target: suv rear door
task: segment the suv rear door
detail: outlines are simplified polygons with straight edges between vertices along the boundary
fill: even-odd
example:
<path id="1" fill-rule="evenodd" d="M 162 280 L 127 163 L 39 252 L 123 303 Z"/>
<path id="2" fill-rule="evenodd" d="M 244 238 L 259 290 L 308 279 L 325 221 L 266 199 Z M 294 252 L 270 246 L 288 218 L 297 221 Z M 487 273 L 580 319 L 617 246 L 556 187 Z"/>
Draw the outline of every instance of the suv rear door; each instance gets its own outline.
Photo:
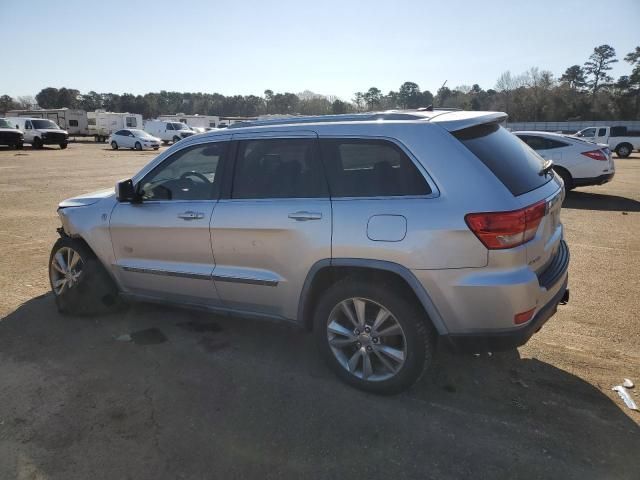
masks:
<path id="1" fill-rule="evenodd" d="M 325 178 L 318 152 L 316 132 L 297 131 L 289 133 L 234 134 L 235 160 L 230 190 L 224 194 L 216 208 L 211 223 L 211 236 L 216 265 L 214 276 L 216 288 L 224 304 L 231 309 L 296 319 L 299 296 L 308 272 L 317 261 L 331 258 L 331 205 Z"/>
<path id="2" fill-rule="evenodd" d="M 538 273 L 547 266 L 559 248 L 562 237 L 562 226 L 560 222 L 560 211 L 564 195 L 554 177 L 553 170 L 543 174 L 544 159 L 526 144 L 502 127 L 495 123 L 486 123 L 451 132 L 466 147 L 484 164 L 488 167 L 513 195 L 516 201 L 513 205 L 518 205 L 522 208 L 528 207 L 540 202 L 546 202 L 545 215 L 542 219 L 534 237 L 525 244 L 527 264 Z"/>

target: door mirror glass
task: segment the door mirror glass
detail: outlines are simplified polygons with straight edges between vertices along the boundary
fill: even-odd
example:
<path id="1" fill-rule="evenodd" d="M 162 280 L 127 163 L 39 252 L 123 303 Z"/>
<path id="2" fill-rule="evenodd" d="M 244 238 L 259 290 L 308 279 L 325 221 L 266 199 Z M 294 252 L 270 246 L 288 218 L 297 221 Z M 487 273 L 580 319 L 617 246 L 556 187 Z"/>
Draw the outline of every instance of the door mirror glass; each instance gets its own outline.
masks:
<path id="1" fill-rule="evenodd" d="M 127 179 L 117 183 L 115 189 L 116 195 L 116 199 L 120 202 L 139 202 L 140 199 L 136 191 L 132 179 Z"/>

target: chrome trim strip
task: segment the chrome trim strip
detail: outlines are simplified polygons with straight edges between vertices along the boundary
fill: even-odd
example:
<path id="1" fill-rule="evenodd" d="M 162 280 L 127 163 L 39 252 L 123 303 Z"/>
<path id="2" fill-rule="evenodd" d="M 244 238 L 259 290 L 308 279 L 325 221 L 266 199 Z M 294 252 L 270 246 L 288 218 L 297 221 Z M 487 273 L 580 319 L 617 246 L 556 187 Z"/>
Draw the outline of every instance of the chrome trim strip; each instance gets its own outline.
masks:
<path id="1" fill-rule="evenodd" d="M 235 277 L 219 275 L 213 275 L 212 278 L 216 281 L 226 282 L 233 283 L 241 283 L 257 285 L 276 287 L 279 282 L 276 280 L 270 280 L 253 278 L 243 277 Z"/>
<path id="2" fill-rule="evenodd" d="M 195 279 L 202 280 L 211 280 L 212 278 L 210 274 L 202 274 L 186 272 L 181 272 L 160 270 L 152 269 L 125 266 L 121 267 L 124 271 L 135 273 L 141 273 L 157 275 L 164 276 L 170 276 L 175 277 Z"/>

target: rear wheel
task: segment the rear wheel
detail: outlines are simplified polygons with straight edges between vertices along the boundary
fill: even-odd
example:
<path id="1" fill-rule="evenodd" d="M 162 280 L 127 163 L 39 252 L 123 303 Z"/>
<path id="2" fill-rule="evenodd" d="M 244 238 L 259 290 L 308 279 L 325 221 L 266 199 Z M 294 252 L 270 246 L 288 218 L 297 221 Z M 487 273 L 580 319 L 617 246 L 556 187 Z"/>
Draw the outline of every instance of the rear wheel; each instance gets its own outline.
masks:
<path id="1" fill-rule="evenodd" d="M 135 149 L 138 150 L 142 150 L 142 146 L 140 142 L 136 142 L 135 145 Z"/>
<path id="2" fill-rule="evenodd" d="M 114 308 L 118 305 L 118 294 L 116 286 L 95 255 L 83 241 L 68 237 L 61 237 L 54 245 L 50 254 L 49 267 L 50 282 L 58 310 L 63 313 L 82 315 L 101 313 Z"/>
<path id="3" fill-rule="evenodd" d="M 432 357 L 435 345 L 435 335 L 422 310 L 407 298 L 385 285 L 376 285 L 366 281 L 348 278 L 333 285 L 322 296 L 316 308 L 314 319 L 314 333 L 321 353 L 332 370 L 345 382 L 362 390 L 383 394 L 397 393 L 407 388 L 419 379 Z"/>
<path id="4" fill-rule="evenodd" d="M 619 158 L 625 158 L 629 157 L 632 152 L 632 147 L 631 145 L 627 143 L 623 143 L 623 144 L 617 146 L 615 150 Z"/>
<path id="5" fill-rule="evenodd" d="M 114 141 L 112 141 L 111 144 L 111 146 L 113 150 L 117 150 L 118 148 L 118 144 Z"/>
<path id="6" fill-rule="evenodd" d="M 565 186 L 565 191 L 569 191 L 575 188 L 571 174 L 566 170 L 562 168 L 555 168 L 554 170 L 562 179 Z"/>

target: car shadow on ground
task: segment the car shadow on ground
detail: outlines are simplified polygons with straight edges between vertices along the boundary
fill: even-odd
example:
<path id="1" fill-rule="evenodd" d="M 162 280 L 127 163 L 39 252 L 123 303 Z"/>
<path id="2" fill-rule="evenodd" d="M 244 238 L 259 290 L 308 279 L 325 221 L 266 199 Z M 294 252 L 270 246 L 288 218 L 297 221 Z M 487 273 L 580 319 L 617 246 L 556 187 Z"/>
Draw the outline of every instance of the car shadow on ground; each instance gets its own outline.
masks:
<path id="1" fill-rule="evenodd" d="M 563 208 L 603 211 L 615 211 L 640 212 L 640 202 L 633 199 L 613 195 L 576 191 L 572 191 L 567 194 L 563 204 Z"/>
<path id="2" fill-rule="evenodd" d="M 520 358 L 517 351 L 473 356 L 439 351 L 432 369 L 408 392 L 388 397 L 362 393 L 339 382 L 324 366 L 315 349 L 312 335 L 288 325 L 140 304 L 114 314 L 92 317 L 67 317 L 57 314 L 51 294 L 30 300 L 0 321 L 0 448 L 0 478 L 37 478 L 88 479 L 97 468 L 105 478 L 209 478 L 214 470 L 218 478 L 363 478 L 499 478 L 638 478 L 637 452 L 640 447 L 640 427 L 618 405 L 595 387 L 572 374 L 540 360 Z"/>

